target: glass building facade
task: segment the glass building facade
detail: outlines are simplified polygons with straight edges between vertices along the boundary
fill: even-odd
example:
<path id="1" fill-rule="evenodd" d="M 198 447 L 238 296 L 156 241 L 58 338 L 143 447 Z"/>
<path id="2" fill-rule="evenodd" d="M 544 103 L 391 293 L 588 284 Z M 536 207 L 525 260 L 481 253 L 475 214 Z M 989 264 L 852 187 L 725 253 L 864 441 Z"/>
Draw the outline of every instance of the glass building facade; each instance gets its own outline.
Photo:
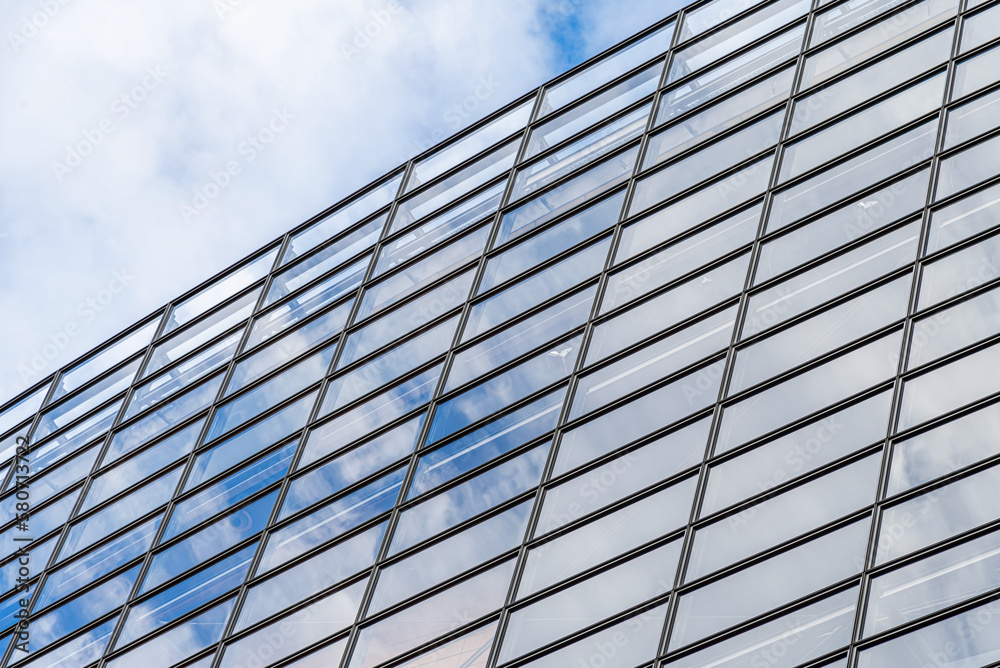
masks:
<path id="1" fill-rule="evenodd" d="M 3 496 L 0 622 L 4 666 L 252 668 L 267 666 L 445 668 L 718 668 L 984 666 L 1000 663 L 1000 108 L 1000 7 L 970 0 L 715 0 L 694 5 L 542 87 L 302 225 L 0 408 Z"/>

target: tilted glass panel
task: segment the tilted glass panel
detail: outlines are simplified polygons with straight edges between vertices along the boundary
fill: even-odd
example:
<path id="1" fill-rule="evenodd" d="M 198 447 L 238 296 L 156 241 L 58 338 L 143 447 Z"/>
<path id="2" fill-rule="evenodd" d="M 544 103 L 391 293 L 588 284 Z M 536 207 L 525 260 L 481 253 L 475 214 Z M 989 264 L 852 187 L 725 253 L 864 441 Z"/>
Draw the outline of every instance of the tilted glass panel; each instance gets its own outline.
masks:
<path id="1" fill-rule="evenodd" d="M 519 546 L 523 539 L 531 508 L 530 500 L 502 512 L 384 568 L 380 572 L 366 616 L 370 617 L 436 585 L 443 583 L 476 566 Z"/>
<path id="2" fill-rule="evenodd" d="M 436 488 L 465 473 L 541 436 L 555 428 L 566 391 L 563 387 L 483 425 L 470 433 L 422 455 L 418 461 L 416 470 L 406 498 L 410 499 Z"/>
<path id="3" fill-rule="evenodd" d="M 455 639 L 436 646 L 432 649 L 404 663 L 397 664 L 397 668 L 425 668 L 432 666 L 443 668 L 485 668 L 493 642 L 498 624 L 494 621 L 464 634 Z"/>
<path id="4" fill-rule="evenodd" d="M 595 88 L 664 53 L 669 49 L 674 30 L 674 21 L 622 49 L 610 54 L 579 72 L 545 89 L 539 113 L 540 117 L 551 113 Z"/>
<path id="5" fill-rule="evenodd" d="M 588 364 L 604 358 L 617 351 L 641 341 L 655 333 L 677 324 L 739 293 L 745 282 L 750 255 L 747 253 L 672 287 L 649 300 L 620 312 L 615 316 L 594 326 L 587 356 Z"/>
<path id="6" fill-rule="evenodd" d="M 532 307 L 553 297 L 597 274 L 603 269 L 611 243 L 611 237 L 606 237 L 581 249 L 523 280 L 490 297 L 471 306 L 461 341 L 466 341 L 508 321 Z"/>
<path id="7" fill-rule="evenodd" d="M 964 22 L 961 41 L 960 53 L 964 53 L 995 39 L 1000 36 L 1000 31 L 997 26 L 1000 22 L 1000 8 L 995 6 L 991 8 L 967 18 Z"/>
<path id="8" fill-rule="evenodd" d="M 907 565 L 872 578 L 864 634 L 872 635 L 932 613 L 995 588 L 1000 578 L 1000 535 L 992 532 Z"/>
<path id="9" fill-rule="evenodd" d="M 788 613 L 733 636 L 712 644 L 706 648 L 664 664 L 666 668 L 757 668 L 762 665 L 777 668 L 793 668 L 848 644 L 851 639 L 859 588 L 853 587 Z"/>
<path id="10" fill-rule="evenodd" d="M 407 508 L 401 512 L 390 546 L 389 555 L 393 555 L 417 544 L 428 538 L 476 516 L 538 485 L 549 449 L 549 443 L 537 446 L 444 491 Z"/>
<path id="11" fill-rule="evenodd" d="M 810 359 L 817 358 L 869 333 L 905 317 L 913 276 L 906 274 L 884 285 L 829 308 L 772 335 L 758 340 L 737 352 L 733 365 L 732 378 L 726 395 L 735 394 L 767 379 L 792 369 Z"/>
<path id="12" fill-rule="evenodd" d="M 56 407 L 48 410 L 42 414 L 32 436 L 32 440 L 36 442 L 69 424 L 124 390 L 130 385 L 142 359 L 136 359 L 131 363 L 99 381 Z"/>
<path id="13" fill-rule="evenodd" d="M 987 338 L 1000 331 L 1000 291 L 994 288 L 955 305 L 915 321 L 912 332 L 907 368 L 910 369 L 938 359 L 976 342 Z"/>
<path id="14" fill-rule="evenodd" d="M 102 351 L 91 356 L 86 360 L 76 365 L 59 376 L 50 403 L 74 391 L 92 379 L 116 365 L 148 345 L 157 329 L 160 321 L 159 314 L 131 333 Z M 8 428 L 6 423 L 8 415 L 0 416 L 0 434 Z"/>
<path id="15" fill-rule="evenodd" d="M 13 404 L 0 415 L 0 433 L 3 433 L 12 428 L 20 422 L 34 415 L 39 408 L 49 389 L 47 383 L 30 395 Z M 4 460 L 10 455 L 4 453 Z"/>
<path id="16" fill-rule="evenodd" d="M 547 350 L 476 386 L 438 405 L 427 436 L 427 443 L 433 443 L 569 375 L 574 369 L 582 338 L 578 336 L 570 340 L 557 343 Z"/>
<path id="17" fill-rule="evenodd" d="M 507 181 L 501 181 L 440 214 L 433 216 L 390 241 L 383 244 L 378 256 L 372 276 L 377 277 L 438 245 L 443 243 L 464 230 L 494 214 L 500 203 Z"/>
<path id="18" fill-rule="evenodd" d="M 351 202 L 341 206 L 315 223 L 293 235 L 287 249 L 280 262 L 283 265 L 300 256 L 342 231 L 365 218 L 392 201 L 398 191 L 403 174 L 400 172 L 384 181 Z"/>
<path id="19" fill-rule="evenodd" d="M 934 120 L 910 130 L 784 190 L 774 196 L 768 224 L 769 229 L 781 228 L 811 213 L 819 211 L 844 197 L 888 178 L 902 169 L 932 156 L 938 123 Z"/>
<path id="20" fill-rule="evenodd" d="M 205 440 L 213 439 L 243 424 L 255 416 L 321 379 L 329 368 L 336 345 L 327 348 L 297 363 L 276 376 L 230 402 L 217 409 Z"/>
<path id="21" fill-rule="evenodd" d="M 513 572 L 516 561 L 512 559 L 491 568 L 473 577 L 380 620 L 360 630 L 349 667 L 354 668 L 369 668 L 430 641 L 437 637 L 454 630 L 501 607 Z"/>
<path id="22" fill-rule="evenodd" d="M 714 0 L 684 14 L 684 21 L 679 36 L 679 41 L 695 37 L 727 21 L 738 14 L 761 3 L 762 0 Z"/>
<path id="23" fill-rule="evenodd" d="M 521 169 L 515 175 L 513 188 L 508 201 L 514 202 L 552 184 L 578 169 L 606 155 L 641 135 L 645 128 L 651 107 L 651 103 L 632 111 L 594 130 L 583 137 L 549 154 L 544 158 Z"/>
<path id="24" fill-rule="evenodd" d="M 279 248 L 273 249 L 241 267 L 234 272 L 220 279 L 172 308 L 161 336 L 175 330 L 259 280 L 269 273 Z M 260 290 L 255 290 L 256 295 Z"/>
<path id="25" fill-rule="evenodd" d="M 760 38 L 771 34 L 786 24 L 806 14 L 809 9 L 809 3 L 803 0 L 779 0 L 765 6 L 760 10 L 702 39 L 675 52 L 668 76 L 668 82 L 673 82 L 734 52 Z"/>
<path id="26" fill-rule="evenodd" d="M 299 466 L 303 466 L 339 449 L 378 428 L 389 423 L 430 400 L 441 372 L 441 366 L 438 365 L 376 396 L 319 427 L 315 436 L 311 433 Z"/>
<path id="27" fill-rule="evenodd" d="M 1000 102 L 1000 91 L 995 91 L 948 111 L 944 148 L 951 148 L 992 130 L 998 126 L 997 113 L 997 106 Z"/>
<path id="28" fill-rule="evenodd" d="M 1000 380 L 993 374 L 986 371 L 1000 362 L 1000 344 L 994 344 L 976 352 L 904 382 L 898 426 L 899 430 L 907 429 L 999 390 Z"/>
<path id="29" fill-rule="evenodd" d="M 400 229 L 402 224 L 418 220 L 480 186 L 510 169 L 513 165 L 520 143 L 520 139 L 515 139 L 471 163 L 427 189 L 398 204 L 392 229 Z"/>
<path id="30" fill-rule="evenodd" d="M 590 313 L 597 286 L 592 285 L 552 304 L 543 310 L 500 331 L 477 344 L 463 350 L 455 355 L 445 388 L 448 392 L 495 369 L 521 355 L 585 323 Z"/>
<path id="31" fill-rule="evenodd" d="M 299 295 L 290 299 L 280 306 L 256 318 L 251 327 L 251 331 L 244 349 L 248 350 L 278 334 L 325 307 L 359 286 L 367 264 L 367 257 L 345 270 L 346 277 L 338 273 Z M 330 331 L 338 330 L 344 327 L 353 305 L 353 301 L 347 301 L 318 317 L 316 321 L 323 321 Z"/>
<path id="32" fill-rule="evenodd" d="M 762 561 L 680 596 L 668 649 L 672 650 L 687 645 L 860 572 L 864 564 L 870 520 L 865 518 Z"/>
<path id="33" fill-rule="evenodd" d="M 904 3 L 904 0 L 849 0 L 827 11 L 820 13 L 816 16 L 809 45 L 813 47 L 835 38 L 861 24 Z"/>
<path id="34" fill-rule="evenodd" d="M 952 99 L 959 99 L 994 82 L 998 79 L 997 71 L 1000 66 L 1000 48 L 994 47 L 956 65 L 954 76 L 954 84 L 952 94 Z"/>
<path id="35" fill-rule="evenodd" d="M 330 271 L 362 252 L 372 247 L 378 239 L 386 220 L 385 213 L 353 231 L 310 257 L 278 273 L 271 282 L 264 300 L 263 306 L 269 306 Z"/>
<path id="36" fill-rule="evenodd" d="M 684 582 L 689 582 L 833 521 L 874 502 L 882 455 L 877 452 L 862 459 L 793 488 L 777 494 L 766 495 L 743 510 L 696 530 Z M 862 559 L 853 566 L 860 571 Z"/>
<path id="37" fill-rule="evenodd" d="M 501 243 L 541 226 L 578 206 L 584 205 L 626 181 L 632 173 L 638 153 L 639 147 L 635 146 L 608 159 L 586 170 L 539 196 L 529 200 L 504 214 L 500 222 L 500 231 L 496 243 Z"/>
<path id="38" fill-rule="evenodd" d="M 529 100 L 513 108 L 461 138 L 417 161 L 414 165 L 403 192 L 408 192 L 424 183 L 427 183 L 462 162 L 484 150 L 498 141 L 523 128 L 529 119 L 532 110 L 533 100 Z"/>
<path id="39" fill-rule="evenodd" d="M 1000 658 L 1000 635 L 992 632 L 989 622 L 984 626 L 978 619 L 994 620 L 998 606 L 995 600 L 932 623 L 878 645 L 859 651 L 856 665 L 860 668 L 901 668 L 912 666 L 914 659 L 924 661 L 932 657 L 943 657 L 944 661 L 937 664 L 954 668 L 991 665 Z"/>
<path id="40" fill-rule="evenodd" d="M 181 363 L 137 388 L 133 393 L 123 419 L 127 419 L 171 397 L 231 360 L 241 339 L 243 332 L 237 331 L 190 357 Z"/>
<path id="41" fill-rule="evenodd" d="M 696 75 L 691 79 L 665 92 L 660 101 L 660 121 L 680 115 L 706 104 L 751 80 L 762 73 L 787 61 L 798 54 L 805 31 L 805 23 L 800 23 L 791 28 L 727 61 Z"/>
<path id="42" fill-rule="evenodd" d="M 743 338 L 759 333 L 788 320 L 832 298 L 868 284 L 880 277 L 915 260 L 919 230 L 919 220 L 911 223 L 854 248 L 771 287 L 755 293 L 749 298 L 747 312 L 742 334 Z"/>
<path id="43" fill-rule="evenodd" d="M 736 309 L 732 308 L 704 319 L 595 371 L 581 376 L 574 397 L 569 417 L 576 418 L 640 389 L 726 348 L 731 341 Z"/>
<path id="44" fill-rule="evenodd" d="M 856 240 L 922 209 L 926 200 L 930 169 L 923 169 L 879 190 L 843 204 L 802 226 L 780 236 L 772 236 L 762 244 L 753 283 L 760 284 Z M 772 218 L 769 223 L 781 223 Z"/>
<path id="45" fill-rule="evenodd" d="M 786 147 L 783 155 L 779 183 L 809 171 L 855 147 L 861 146 L 894 129 L 938 109 L 942 102 L 946 73 L 941 73 L 903 91 Z"/>
<path id="46" fill-rule="evenodd" d="M 78 487 L 41 509 L 31 509 L 27 518 L 27 527 L 33 537 L 41 537 L 67 522 L 79 495 L 80 485 Z M 24 511 L 15 523 L 8 526 L 0 535 L 0 560 L 16 553 L 25 545 Z M 15 518 L 3 518 L 6 520 Z"/>
<path id="47" fill-rule="evenodd" d="M 794 135 L 818 124 L 914 77 L 948 59 L 953 39 L 953 28 L 941 31 L 889 57 L 867 66 L 835 83 L 795 102 L 789 134 Z M 841 70 L 845 58 L 843 48 L 853 46 L 854 40 L 879 39 L 899 35 L 898 31 L 890 26 L 884 35 L 885 26 L 879 24 L 864 32 L 854 36 L 806 59 L 805 72 L 800 88 L 804 89 L 829 77 Z M 922 18 L 921 6 L 909 9 L 904 14 Z M 953 0 L 947 0 L 952 13 L 957 3 Z M 935 3 L 941 0 L 927 0 Z M 846 62 L 853 64 L 853 59 Z"/>
<path id="48" fill-rule="evenodd" d="M 529 136 L 525 157 L 527 159 L 539 154 L 609 117 L 653 93 L 659 81 L 663 66 L 663 62 L 658 62 L 584 102 L 534 127 Z"/>
<path id="49" fill-rule="evenodd" d="M 278 493 L 272 492 L 253 501 L 234 513 L 221 518 L 210 525 L 173 544 L 166 549 L 154 554 L 140 592 L 148 591 L 215 557 L 232 547 L 258 533 L 264 528 Z"/>
<path id="50" fill-rule="evenodd" d="M 1000 136 L 979 143 L 949 156 L 941 161 L 940 166 L 938 184 L 935 195 L 935 199 L 942 199 L 996 175 L 1000 170 Z"/>
<path id="51" fill-rule="evenodd" d="M 751 85 L 724 100 L 716 102 L 663 131 L 651 136 L 643 162 L 643 168 L 649 168 L 717 135 L 781 101 L 785 100 L 790 92 L 794 76 L 795 67 L 788 67 Z M 657 119 L 658 124 L 671 119 L 671 107 L 663 105 Z"/>
<path id="52" fill-rule="evenodd" d="M 56 467 L 49 468 L 40 475 L 30 479 L 22 479 L 20 487 L 23 493 L 7 495 L 3 500 L 0 512 L 3 523 L 18 515 L 16 508 L 19 501 L 23 500 L 25 492 L 30 496 L 29 506 L 39 506 L 47 500 L 71 487 L 89 474 L 100 452 L 100 444 L 96 444 L 88 449 Z M 17 487 L 18 468 L 15 466 L 15 474 L 8 483 L 7 490 L 11 490 Z"/>
<path id="53" fill-rule="evenodd" d="M 1000 211 L 1000 186 L 993 186 L 961 199 L 951 204 L 932 212 L 927 248 L 928 253 L 943 249 L 969 237 L 993 227 Z"/>
<path id="54" fill-rule="evenodd" d="M 891 392 L 884 392 L 805 425 L 743 453 L 736 457 L 710 467 L 701 514 L 707 516 L 743 500 L 808 473 L 865 447 L 882 441 L 887 431 L 892 397 Z"/>
<path id="55" fill-rule="evenodd" d="M 263 376 L 279 367 L 283 363 L 299 356 L 305 351 L 330 339 L 339 329 L 342 324 L 330 317 L 321 317 L 277 340 L 249 357 L 244 358 L 236 367 L 224 393 L 227 396 L 251 384 Z M 329 316 L 335 316 L 332 311 Z"/>
<path id="56" fill-rule="evenodd" d="M 995 438 L 1000 422 L 1000 405 L 992 404 L 901 441 L 894 442 L 886 495 L 892 496 L 995 455 L 1000 447 Z"/>
<path id="57" fill-rule="evenodd" d="M 382 523 L 323 550 L 279 573 L 250 587 L 234 629 L 240 631 L 268 618 L 308 597 L 324 591 L 346 578 L 372 565 L 375 560 L 386 526 Z"/>
<path id="58" fill-rule="evenodd" d="M 356 319 L 357 322 L 401 300 L 449 273 L 479 257 L 485 248 L 490 233 L 490 224 L 485 224 L 476 230 L 405 267 L 381 281 L 372 285 L 365 290 Z"/>
<path id="59" fill-rule="evenodd" d="M 758 205 L 732 215 L 703 230 L 674 243 L 660 251 L 609 275 L 600 311 L 605 313 L 637 297 L 653 291 L 704 265 L 714 261 L 750 244 L 756 236 L 762 205 Z M 618 249 L 618 260 L 629 249 L 620 245 Z M 687 221 L 677 221 L 682 224 Z"/>
<path id="60" fill-rule="evenodd" d="M 499 652 L 499 662 L 507 661 L 527 653 L 557 639 L 670 590 L 680 555 L 680 541 L 675 541 L 648 552 L 511 613 Z"/>
<path id="61" fill-rule="evenodd" d="M 897 331 L 768 388 L 757 394 L 723 408 L 716 454 L 720 454 L 831 404 L 891 378 L 895 374 L 902 333 Z"/>
<path id="62" fill-rule="evenodd" d="M 35 659 L 19 664 L 23 668 L 45 668 L 77 666 L 87 665 L 92 662 L 99 660 L 117 624 L 118 619 L 114 618 L 80 635 L 56 649 Z"/>
<path id="63" fill-rule="evenodd" d="M 997 265 L 1000 251 L 1000 236 L 993 236 L 965 247 L 958 251 L 924 265 L 921 277 L 918 307 L 924 309 L 963 293 L 1000 276 L 1000 269 Z"/>
<path id="64" fill-rule="evenodd" d="M 88 443 L 103 437 L 105 431 L 111 427 L 120 409 L 123 399 L 110 404 L 69 428 L 40 446 L 33 447 L 29 454 L 31 472 L 36 475 L 56 464 L 77 451 Z"/>

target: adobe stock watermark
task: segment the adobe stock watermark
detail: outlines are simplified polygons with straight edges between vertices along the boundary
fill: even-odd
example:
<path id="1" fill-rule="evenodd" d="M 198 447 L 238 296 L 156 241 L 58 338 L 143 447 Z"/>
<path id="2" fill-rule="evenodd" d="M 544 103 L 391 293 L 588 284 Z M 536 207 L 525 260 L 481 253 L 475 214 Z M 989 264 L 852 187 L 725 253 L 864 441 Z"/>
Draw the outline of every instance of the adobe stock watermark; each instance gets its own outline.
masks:
<path id="1" fill-rule="evenodd" d="M 113 270 L 104 287 L 77 304 L 76 312 L 79 318 L 70 320 L 54 332 L 49 332 L 47 336 L 48 341 L 30 354 L 27 363 L 19 364 L 17 368 L 18 374 L 23 383 L 29 384 L 41 377 L 49 364 L 68 346 L 71 340 L 77 338 L 97 316 L 108 308 L 123 291 L 135 280 L 126 268 Z"/>
<path id="2" fill-rule="evenodd" d="M 405 12 L 405 8 L 396 0 L 388 0 L 383 8 L 368 12 L 370 18 L 363 25 L 354 27 L 352 38 L 350 42 L 342 42 L 339 48 L 345 61 L 349 63 L 358 56 L 374 42 L 392 22 L 395 17 Z"/>
<path id="3" fill-rule="evenodd" d="M 287 130 L 296 116 L 283 107 L 274 109 L 271 117 L 263 126 L 254 133 L 246 136 L 237 147 L 238 158 L 229 160 L 219 169 L 210 171 L 207 179 L 194 189 L 194 193 L 190 202 L 182 202 L 179 206 L 179 212 L 184 224 L 191 224 L 192 220 L 199 215 L 232 184 L 234 178 L 242 174 L 244 167 L 255 160 L 259 154 L 274 142 L 276 138 Z"/>
<path id="4" fill-rule="evenodd" d="M 168 73 L 160 64 L 146 68 L 142 78 L 137 84 L 114 99 L 110 107 L 110 115 L 104 117 L 95 126 L 82 131 L 82 138 L 72 144 L 66 145 L 66 152 L 62 161 L 57 160 L 52 163 L 53 172 L 60 184 L 65 177 L 81 166 L 86 158 L 94 153 L 97 149 L 116 128 L 116 123 L 124 122 L 149 97 L 150 93 L 158 88 Z"/>
<path id="5" fill-rule="evenodd" d="M 16 54 L 33 39 L 38 36 L 45 27 L 61 12 L 63 7 L 69 4 L 70 0 L 39 0 L 38 5 L 39 9 L 28 15 L 22 16 L 18 32 L 8 32 L 7 38 L 12 51 Z"/>
<path id="6" fill-rule="evenodd" d="M 441 119 L 447 127 L 439 127 L 422 139 L 415 140 L 414 147 L 419 154 L 425 151 L 479 118 L 479 111 L 485 102 L 491 98 L 498 88 L 502 86 L 501 82 L 494 78 L 492 74 L 487 74 L 479 77 L 471 92 L 462 98 L 452 102 L 444 109 Z"/>

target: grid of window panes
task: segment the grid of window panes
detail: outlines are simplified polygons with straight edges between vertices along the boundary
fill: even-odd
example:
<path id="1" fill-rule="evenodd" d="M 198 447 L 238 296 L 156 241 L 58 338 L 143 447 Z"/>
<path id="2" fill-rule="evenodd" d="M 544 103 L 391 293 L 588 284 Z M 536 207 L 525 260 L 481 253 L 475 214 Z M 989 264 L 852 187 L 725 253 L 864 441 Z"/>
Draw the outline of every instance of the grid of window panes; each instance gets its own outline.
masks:
<path id="1" fill-rule="evenodd" d="M 1000 4 L 953 0 L 713 0 L 696 4 L 517 102 L 289 234 L 0 409 L 4 517 L 1 614 L 4 666 L 429 668 L 983 666 L 1000 662 L 1000 114 Z M 16 620 L 24 598 L 30 600 L 29 653 L 20 652 Z M 31 436 L 27 457 L 14 456 L 18 436 Z"/>

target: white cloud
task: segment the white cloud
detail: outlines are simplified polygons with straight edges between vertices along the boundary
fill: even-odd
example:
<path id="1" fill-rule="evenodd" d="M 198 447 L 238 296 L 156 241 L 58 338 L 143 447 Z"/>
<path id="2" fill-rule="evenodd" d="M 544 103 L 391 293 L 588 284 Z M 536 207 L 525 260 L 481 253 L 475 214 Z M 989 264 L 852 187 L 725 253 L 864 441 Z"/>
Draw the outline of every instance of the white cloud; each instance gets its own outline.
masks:
<path id="1" fill-rule="evenodd" d="M 0 90 L 0 257 L 0 403 L 203 280 L 410 157 L 438 137 L 459 129 L 449 108 L 471 95 L 485 78 L 494 89 L 464 121 L 472 122 L 556 74 L 558 20 L 571 20 L 589 56 L 672 10 L 661 3 L 638 0 L 626 11 L 613 0 L 566 0 L 564 14 L 545 13 L 545 0 L 474 2 L 466 0 L 399 0 L 403 10 L 394 12 L 389 0 L 175 0 L 134 4 L 103 0 L 11 0 L 0 8 Z M 233 159 L 242 169 L 188 225 L 179 211 Z M 276 110 L 294 117 L 263 149 L 240 153 L 241 143 L 267 126 Z M 93 318 L 84 304 L 102 294 L 116 271 L 133 277 Z M 78 327 L 76 336 L 60 337 L 70 322 Z"/>

